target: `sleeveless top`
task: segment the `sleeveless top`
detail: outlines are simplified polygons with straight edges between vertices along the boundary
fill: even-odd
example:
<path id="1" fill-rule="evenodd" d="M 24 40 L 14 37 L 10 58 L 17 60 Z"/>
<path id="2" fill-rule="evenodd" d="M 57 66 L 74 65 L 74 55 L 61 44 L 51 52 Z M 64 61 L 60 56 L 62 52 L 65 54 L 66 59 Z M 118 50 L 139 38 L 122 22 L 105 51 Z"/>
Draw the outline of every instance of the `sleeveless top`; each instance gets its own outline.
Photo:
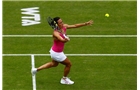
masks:
<path id="1" fill-rule="evenodd" d="M 63 52 L 65 43 L 61 41 L 57 40 L 54 39 L 53 41 L 52 50 L 56 52 Z M 64 32 L 66 35 L 66 29 L 67 28 L 63 27 Z M 62 38 L 65 38 L 62 33 L 59 33 Z M 54 31 L 55 33 L 55 30 Z"/>

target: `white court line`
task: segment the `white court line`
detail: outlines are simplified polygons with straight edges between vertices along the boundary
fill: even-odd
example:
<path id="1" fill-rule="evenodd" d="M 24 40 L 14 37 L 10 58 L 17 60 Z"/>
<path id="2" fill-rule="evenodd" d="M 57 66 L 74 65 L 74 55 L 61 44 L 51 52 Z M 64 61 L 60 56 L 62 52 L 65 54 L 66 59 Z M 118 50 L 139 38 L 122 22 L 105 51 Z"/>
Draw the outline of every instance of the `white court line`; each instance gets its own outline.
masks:
<path id="1" fill-rule="evenodd" d="M 137 56 L 137 54 L 66 54 L 66 56 Z M 2 56 L 32 56 L 30 55 L 39 56 L 50 56 L 50 54 L 2 54 Z"/>
<path id="2" fill-rule="evenodd" d="M 137 1 L 135 0 L 46 0 L 49 1 Z M 34 1 L 32 0 L 11 0 L 14 1 Z M 43 0 L 33 0 L 36 1 L 45 1 Z M 3 0 L 6 1 L 12 1 L 10 0 Z"/>
<path id="3" fill-rule="evenodd" d="M 36 90 L 36 75 L 32 75 L 32 80 L 33 90 Z M 32 69 L 35 68 L 35 62 L 34 55 L 31 55 L 31 61 Z"/>
<path id="4" fill-rule="evenodd" d="M 137 35 L 67 35 L 70 37 L 84 37 L 82 38 L 87 37 L 137 37 Z M 6 38 L 11 37 L 52 37 L 52 35 L 2 35 L 2 37 L 8 37 Z"/>

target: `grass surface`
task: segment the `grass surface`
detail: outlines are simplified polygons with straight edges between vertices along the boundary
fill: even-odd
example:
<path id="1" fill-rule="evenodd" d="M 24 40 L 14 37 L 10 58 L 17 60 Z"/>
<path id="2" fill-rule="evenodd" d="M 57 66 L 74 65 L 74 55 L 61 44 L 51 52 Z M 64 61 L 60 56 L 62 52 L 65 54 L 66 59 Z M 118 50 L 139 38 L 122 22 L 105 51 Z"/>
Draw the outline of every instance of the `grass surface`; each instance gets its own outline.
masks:
<path id="1" fill-rule="evenodd" d="M 68 30 L 67 33 L 69 35 L 137 35 L 137 2 L 135 1 L 81 1 L 78 2 L 74 1 L 61 1 L 56 2 L 50 1 L 3 1 L 3 35 L 51 35 L 52 31 L 50 27 L 46 21 L 46 17 L 50 16 L 52 17 L 59 16 L 63 19 L 64 23 L 72 24 L 85 22 L 91 19 L 94 20 L 94 24 L 91 26 Z M 61 85 L 59 82 L 63 75 L 63 71 L 64 65 L 59 65 L 58 67 L 40 71 L 36 76 L 37 82 L 37 90 L 87 90 L 85 89 L 92 90 L 137 90 L 137 57 L 133 56 L 122 57 L 112 56 L 104 57 L 106 56 L 98 57 L 96 56 L 92 57 L 84 56 L 74 57 L 70 56 L 69 58 L 72 63 L 72 67 L 71 71 L 69 75 L 71 79 L 75 81 L 75 84 L 70 86 L 66 85 Z M 66 44 L 64 53 L 68 54 L 137 54 L 137 38 L 133 37 L 134 38 L 71 38 L 71 41 Z M 22 57 L 19 56 L 15 57 L 10 57 L 3 56 L 3 90 L 32 90 L 32 77 L 30 72 L 31 66 L 31 57 L 26 56 Z M 3 54 L 48 54 L 52 43 L 52 38 L 16 38 L 3 38 Z M 41 16 L 41 24 L 29 26 L 25 27 L 21 26 L 21 16 L 22 18 L 21 9 L 23 8 L 27 8 L 30 7 L 39 7 L 39 13 Z M 52 60 L 50 57 L 42 57 L 36 56 L 35 58 L 36 68 L 43 64 Z M 110 13 L 110 18 L 105 17 L 105 13 Z"/>

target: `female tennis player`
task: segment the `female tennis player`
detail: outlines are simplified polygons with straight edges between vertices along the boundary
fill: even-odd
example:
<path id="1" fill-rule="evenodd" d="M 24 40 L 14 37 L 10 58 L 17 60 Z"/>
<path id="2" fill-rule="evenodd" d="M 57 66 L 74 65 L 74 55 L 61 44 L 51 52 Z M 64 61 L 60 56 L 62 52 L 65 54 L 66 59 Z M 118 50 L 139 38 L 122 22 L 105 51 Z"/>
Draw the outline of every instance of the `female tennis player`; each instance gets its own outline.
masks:
<path id="1" fill-rule="evenodd" d="M 57 23 L 57 24 L 59 28 L 59 30 L 54 30 L 53 33 L 53 44 L 50 50 L 50 56 L 51 54 L 52 61 L 45 64 L 37 68 L 35 68 L 31 70 L 32 74 L 33 75 L 34 75 L 39 71 L 43 69 L 47 69 L 49 68 L 58 66 L 59 63 L 63 64 L 64 66 L 65 64 L 64 72 L 63 76 L 60 81 L 61 84 L 67 84 L 69 85 L 74 84 L 74 81 L 71 80 L 67 77 L 70 71 L 71 67 L 71 65 L 72 65 L 70 61 L 67 57 L 63 52 L 66 41 L 67 43 L 70 40 L 69 37 L 66 36 L 66 31 L 67 29 L 76 28 L 89 25 L 93 24 L 93 21 L 91 20 L 87 22 L 83 23 L 80 23 L 72 25 L 64 24 L 61 18 L 60 17 L 56 17 L 52 19 Z"/>

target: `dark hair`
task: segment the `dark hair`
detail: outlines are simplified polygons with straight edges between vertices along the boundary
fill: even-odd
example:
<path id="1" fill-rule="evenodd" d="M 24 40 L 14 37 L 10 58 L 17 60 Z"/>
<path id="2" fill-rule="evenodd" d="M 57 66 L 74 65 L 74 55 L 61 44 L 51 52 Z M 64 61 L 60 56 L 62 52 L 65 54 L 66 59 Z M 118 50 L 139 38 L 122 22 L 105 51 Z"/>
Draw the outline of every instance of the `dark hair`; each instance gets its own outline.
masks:
<path id="1" fill-rule="evenodd" d="M 58 24 L 58 22 L 57 22 L 60 18 L 61 17 L 56 17 L 52 19 Z"/>

